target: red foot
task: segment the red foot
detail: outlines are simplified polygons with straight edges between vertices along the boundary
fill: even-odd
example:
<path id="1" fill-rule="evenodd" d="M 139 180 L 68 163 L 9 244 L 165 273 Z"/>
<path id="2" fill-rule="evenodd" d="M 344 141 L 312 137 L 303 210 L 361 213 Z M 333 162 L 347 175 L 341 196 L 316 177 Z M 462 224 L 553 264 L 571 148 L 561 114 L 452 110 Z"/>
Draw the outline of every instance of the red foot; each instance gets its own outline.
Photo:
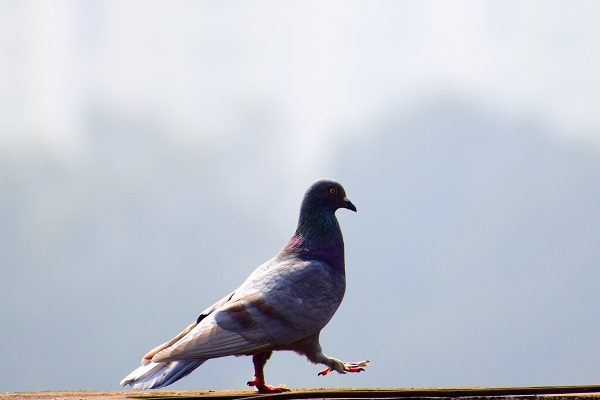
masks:
<path id="1" fill-rule="evenodd" d="M 361 372 L 365 370 L 364 368 L 360 367 L 351 367 L 345 370 L 347 372 Z"/>
<path id="2" fill-rule="evenodd" d="M 346 363 L 344 366 L 344 372 L 352 372 L 356 373 L 361 372 L 365 370 L 365 369 L 361 367 L 368 365 L 369 361 L 360 361 L 362 362 L 352 363 Z M 326 375 L 334 369 L 331 368 L 327 368 L 322 371 L 318 373 L 318 376 L 324 376 Z"/>
<path id="3" fill-rule="evenodd" d="M 350 367 L 345 369 L 344 368 L 344 372 L 361 372 L 365 370 L 364 368 L 360 367 Z M 318 373 L 318 376 L 324 376 L 333 370 L 331 368 L 327 368 Z"/>
<path id="4" fill-rule="evenodd" d="M 255 378 L 251 381 L 248 381 L 246 385 L 251 386 L 257 387 L 256 388 L 259 393 L 279 393 L 291 391 L 288 389 L 284 386 L 283 385 L 279 386 L 275 386 L 267 385 L 262 381 L 260 381 Z"/>

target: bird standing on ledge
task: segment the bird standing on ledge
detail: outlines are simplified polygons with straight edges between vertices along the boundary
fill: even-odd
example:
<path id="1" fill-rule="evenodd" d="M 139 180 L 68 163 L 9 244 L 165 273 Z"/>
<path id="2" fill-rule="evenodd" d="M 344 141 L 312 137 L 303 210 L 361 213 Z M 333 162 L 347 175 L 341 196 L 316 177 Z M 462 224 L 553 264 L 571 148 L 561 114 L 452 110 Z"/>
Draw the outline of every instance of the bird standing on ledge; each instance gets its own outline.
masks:
<path id="1" fill-rule="evenodd" d="M 152 349 L 142 358 L 142 365 L 122 380 L 121 385 L 139 389 L 160 388 L 171 384 L 187 375 L 209 359 L 232 355 L 253 355 L 254 377 L 248 384 L 262 393 L 274 393 L 288 391 L 284 386 L 273 387 L 266 384 L 263 369 L 274 350 L 290 350 L 305 356 L 312 363 L 324 364 L 327 368 L 318 374 L 325 375 L 334 369 L 339 373 L 363 371 L 368 361 L 350 363 L 326 356 L 322 352 L 319 340 L 320 331 L 331 319 L 343 299 L 345 288 L 344 242 L 335 211 L 340 208 L 356 211 L 355 207 L 347 197 L 344 189 L 338 182 L 321 180 L 313 184 L 304 195 L 297 227 L 293 236 L 277 255 L 257 268 L 240 287 L 202 312 L 196 320 L 171 340 Z"/>

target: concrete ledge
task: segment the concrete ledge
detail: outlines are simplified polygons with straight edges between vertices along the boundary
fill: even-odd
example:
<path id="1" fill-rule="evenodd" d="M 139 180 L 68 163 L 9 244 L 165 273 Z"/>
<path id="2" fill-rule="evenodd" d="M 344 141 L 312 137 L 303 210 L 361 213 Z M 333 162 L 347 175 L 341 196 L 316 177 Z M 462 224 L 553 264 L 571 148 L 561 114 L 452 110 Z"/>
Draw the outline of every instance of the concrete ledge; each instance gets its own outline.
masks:
<path id="1" fill-rule="evenodd" d="M 273 399 L 413 399 L 426 399 L 430 400 L 441 399 L 484 399 L 498 400 L 502 399 L 519 400 L 531 400 L 543 397 L 544 400 L 573 399 L 600 399 L 600 385 L 574 386 L 504 387 L 415 388 L 346 388 L 324 389 L 294 389 L 290 392 L 275 394 L 260 395 L 251 390 L 237 391 L 213 391 L 209 390 L 191 391 L 111 391 L 107 392 L 95 391 L 61 391 L 17 392 L 0 394 L 0 399 L 13 400 L 31 400 L 35 399 L 46 400 L 136 400 L 173 400 L 208 399 L 212 400 Z"/>

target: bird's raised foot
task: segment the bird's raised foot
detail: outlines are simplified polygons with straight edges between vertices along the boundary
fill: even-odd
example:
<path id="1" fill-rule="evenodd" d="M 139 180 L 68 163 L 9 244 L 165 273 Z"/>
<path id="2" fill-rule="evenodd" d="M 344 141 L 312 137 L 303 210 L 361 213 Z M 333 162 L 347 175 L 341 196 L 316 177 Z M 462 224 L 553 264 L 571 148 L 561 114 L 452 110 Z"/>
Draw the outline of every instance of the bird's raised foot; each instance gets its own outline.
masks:
<path id="1" fill-rule="evenodd" d="M 257 391 L 260 393 L 276 393 L 289 392 L 290 390 L 291 389 L 287 389 L 284 385 L 277 386 L 273 386 L 265 384 L 263 381 L 257 380 L 256 378 L 252 380 L 247 382 L 247 385 L 256 387 Z"/>
<path id="2" fill-rule="evenodd" d="M 364 361 L 363 361 L 348 363 L 349 362 L 343 363 L 343 371 L 339 373 L 355 372 L 357 373 L 366 370 L 362 367 L 364 367 L 368 366 L 369 362 L 368 360 Z M 326 375 L 334 369 L 331 368 L 327 368 L 318 373 L 318 376 L 324 376 Z"/>

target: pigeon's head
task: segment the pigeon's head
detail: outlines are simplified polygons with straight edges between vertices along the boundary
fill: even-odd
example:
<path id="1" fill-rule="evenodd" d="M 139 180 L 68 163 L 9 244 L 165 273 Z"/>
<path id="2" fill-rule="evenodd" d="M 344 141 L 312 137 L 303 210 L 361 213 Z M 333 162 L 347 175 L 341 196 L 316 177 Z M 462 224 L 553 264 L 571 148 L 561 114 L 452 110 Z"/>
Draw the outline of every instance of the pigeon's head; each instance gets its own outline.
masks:
<path id="1" fill-rule="evenodd" d="M 356 212 L 357 210 L 353 204 L 347 197 L 344 188 L 337 182 L 330 180 L 319 180 L 312 185 L 306 192 L 302 204 L 302 210 L 317 209 L 324 209 L 333 212 L 340 208 L 345 208 Z"/>

